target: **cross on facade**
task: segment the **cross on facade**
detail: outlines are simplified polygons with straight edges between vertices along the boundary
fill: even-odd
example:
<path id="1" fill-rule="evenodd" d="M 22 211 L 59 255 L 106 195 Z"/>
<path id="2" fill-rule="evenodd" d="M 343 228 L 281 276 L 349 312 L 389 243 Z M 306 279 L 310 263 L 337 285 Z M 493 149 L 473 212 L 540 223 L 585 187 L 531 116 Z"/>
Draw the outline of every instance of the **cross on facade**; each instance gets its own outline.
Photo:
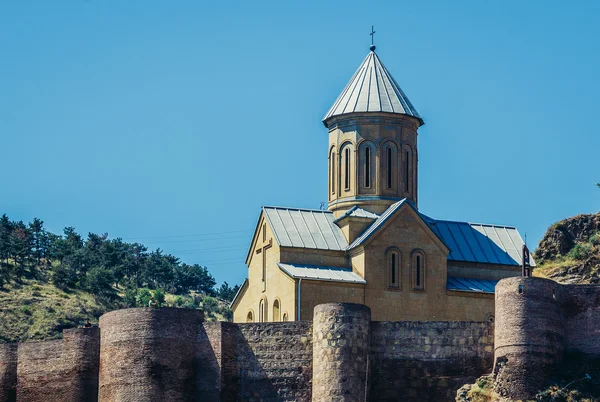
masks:
<path id="1" fill-rule="evenodd" d="M 256 254 L 262 254 L 262 273 L 263 293 L 266 289 L 266 264 L 267 266 L 266 254 L 267 250 L 272 247 L 272 238 L 267 241 L 266 238 L 266 224 L 263 224 L 262 229 L 262 243 L 256 251 Z"/>
<path id="2" fill-rule="evenodd" d="M 372 26 L 372 30 L 370 34 L 370 35 L 372 38 L 372 45 L 374 45 L 374 36 L 375 32 L 374 30 L 374 26 Z"/>

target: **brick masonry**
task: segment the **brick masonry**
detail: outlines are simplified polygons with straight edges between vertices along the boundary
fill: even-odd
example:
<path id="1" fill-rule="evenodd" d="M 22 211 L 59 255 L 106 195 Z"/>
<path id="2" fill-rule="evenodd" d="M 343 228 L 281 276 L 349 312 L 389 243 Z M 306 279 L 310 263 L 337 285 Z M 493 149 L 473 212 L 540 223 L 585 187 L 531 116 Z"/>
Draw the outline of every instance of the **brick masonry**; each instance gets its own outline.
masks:
<path id="1" fill-rule="evenodd" d="M 370 401 L 453 401 L 457 389 L 464 384 L 472 382 L 479 376 L 491 370 L 493 359 L 494 324 L 485 322 L 372 322 L 371 327 L 371 368 Z"/>
<path id="2" fill-rule="evenodd" d="M 316 400 L 357 401 L 453 401 L 458 387 L 491 370 L 494 360 L 498 389 L 510 397 L 510 391 L 528 393 L 545 381 L 564 353 L 574 352 L 599 359 L 600 353 L 597 338 L 600 331 L 600 286 L 561 285 L 537 278 L 508 278 L 499 283 L 496 295 L 496 324 L 480 322 L 378 322 L 369 320 L 367 307 L 360 305 L 334 303 L 316 307 L 314 321 L 236 324 L 230 323 L 204 323 L 201 311 L 180 309 L 131 309 L 112 312 L 101 317 L 100 328 L 65 330 L 64 339 L 44 342 L 0 345 L 0 402 L 19 402 L 198 401 L 307 401 Z"/>

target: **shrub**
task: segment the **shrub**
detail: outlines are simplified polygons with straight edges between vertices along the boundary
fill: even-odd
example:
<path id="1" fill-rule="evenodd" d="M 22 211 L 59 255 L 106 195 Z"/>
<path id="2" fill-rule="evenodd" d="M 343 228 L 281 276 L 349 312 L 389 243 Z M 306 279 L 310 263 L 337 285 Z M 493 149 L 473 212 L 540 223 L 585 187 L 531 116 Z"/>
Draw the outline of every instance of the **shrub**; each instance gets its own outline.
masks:
<path id="1" fill-rule="evenodd" d="M 137 299 L 138 293 L 137 288 L 133 287 L 128 287 L 125 292 L 124 298 L 123 300 L 126 306 L 129 307 L 135 307 L 137 304 Z"/>
<path id="2" fill-rule="evenodd" d="M 184 303 L 184 299 L 180 296 L 176 296 L 174 300 L 174 305 L 177 307 L 182 307 Z"/>
<path id="3" fill-rule="evenodd" d="M 589 242 L 590 243 L 593 245 L 598 246 L 600 245 L 600 232 L 596 232 L 590 237 Z"/>
<path id="4" fill-rule="evenodd" d="M 583 260 L 590 256 L 592 252 L 592 247 L 590 244 L 586 243 L 578 243 L 580 244 L 576 244 L 569 252 L 567 256 L 573 259 L 579 260 Z"/>
<path id="5" fill-rule="evenodd" d="M 142 288 L 138 293 L 136 297 L 136 305 L 139 307 L 148 307 L 149 305 L 150 300 L 152 296 L 149 290 L 145 288 Z"/>
<path id="6" fill-rule="evenodd" d="M 164 305 L 165 301 L 165 294 L 164 290 L 160 289 L 156 289 L 153 293 L 154 293 L 153 296 L 156 303 L 157 307 L 160 307 Z"/>

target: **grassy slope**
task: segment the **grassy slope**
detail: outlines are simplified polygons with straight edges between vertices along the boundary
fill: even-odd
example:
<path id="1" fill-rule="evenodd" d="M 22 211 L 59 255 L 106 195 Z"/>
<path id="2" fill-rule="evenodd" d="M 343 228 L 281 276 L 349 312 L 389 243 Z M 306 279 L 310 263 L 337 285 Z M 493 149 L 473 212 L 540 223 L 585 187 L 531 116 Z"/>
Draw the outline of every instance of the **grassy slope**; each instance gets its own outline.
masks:
<path id="1" fill-rule="evenodd" d="M 62 337 L 62 329 L 80 326 L 88 319 L 93 323 L 97 323 L 100 316 L 104 313 L 115 309 L 122 308 L 122 302 L 118 300 L 111 302 L 100 302 L 93 295 L 81 290 L 62 291 L 51 284 L 32 280 L 25 280 L 19 285 L 11 283 L 0 290 L 0 343 L 7 342 L 56 339 Z M 219 301 L 219 306 L 215 308 L 204 307 L 206 321 L 227 321 L 226 317 L 222 313 L 227 307 L 227 303 Z M 166 294 L 166 305 L 171 306 L 175 304 L 176 295 Z"/>

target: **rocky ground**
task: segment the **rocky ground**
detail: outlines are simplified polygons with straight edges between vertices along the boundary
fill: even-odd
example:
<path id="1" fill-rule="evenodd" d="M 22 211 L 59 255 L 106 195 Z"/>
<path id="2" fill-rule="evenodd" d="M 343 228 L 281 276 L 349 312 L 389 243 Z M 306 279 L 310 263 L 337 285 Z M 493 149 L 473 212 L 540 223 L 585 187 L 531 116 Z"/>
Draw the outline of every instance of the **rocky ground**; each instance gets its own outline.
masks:
<path id="1" fill-rule="evenodd" d="M 533 272 L 534 276 L 549 278 L 561 283 L 570 284 L 600 284 L 600 213 L 578 215 L 558 222 L 550 226 L 534 254 L 537 266 Z M 592 361 L 576 356 L 568 356 L 546 389 L 540 391 L 533 401 L 540 402 L 600 402 L 600 364 L 598 360 Z M 457 391 L 456 402 L 514 402 L 501 397 L 493 391 L 493 375 L 480 377 L 474 384 L 466 384 Z"/>

